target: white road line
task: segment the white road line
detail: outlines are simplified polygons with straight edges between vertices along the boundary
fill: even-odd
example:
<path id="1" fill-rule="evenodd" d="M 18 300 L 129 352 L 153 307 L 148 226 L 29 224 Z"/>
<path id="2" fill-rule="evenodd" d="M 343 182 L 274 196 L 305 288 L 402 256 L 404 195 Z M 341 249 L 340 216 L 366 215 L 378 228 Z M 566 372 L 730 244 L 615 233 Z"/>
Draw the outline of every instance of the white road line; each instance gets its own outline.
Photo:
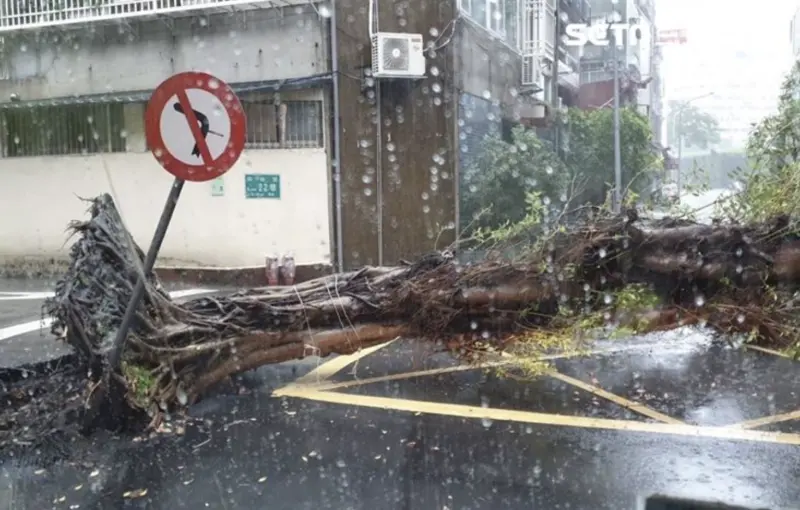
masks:
<path id="1" fill-rule="evenodd" d="M 4 328 L 0 328 L 0 341 L 6 340 L 21 335 L 50 327 L 53 319 L 49 317 L 38 320 L 20 324 Z M 206 293 L 215 292 L 211 289 L 187 289 L 178 291 L 170 292 L 170 296 L 175 299 Z M 53 294 L 49 294 L 43 297 L 48 297 Z"/>
<path id="2" fill-rule="evenodd" d="M 0 301 L 8 301 L 31 300 L 45 299 L 54 295 L 54 293 L 50 292 L 0 292 Z"/>

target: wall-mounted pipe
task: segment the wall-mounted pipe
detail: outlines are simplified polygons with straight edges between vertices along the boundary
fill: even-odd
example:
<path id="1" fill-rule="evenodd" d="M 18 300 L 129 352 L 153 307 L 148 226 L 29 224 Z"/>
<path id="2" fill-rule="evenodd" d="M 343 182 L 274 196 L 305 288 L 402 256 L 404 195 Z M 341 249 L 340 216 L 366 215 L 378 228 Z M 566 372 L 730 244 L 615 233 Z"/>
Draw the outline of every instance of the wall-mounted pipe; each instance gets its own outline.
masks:
<path id="1" fill-rule="evenodd" d="M 331 33 L 330 38 L 332 65 L 333 95 L 333 113 L 334 117 L 333 128 L 334 155 L 333 162 L 334 197 L 335 209 L 336 239 L 336 262 L 338 272 L 344 272 L 343 248 L 342 189 L 341 154 L 341 132 L 339 83 L 340 79 L 338 57 L 338 29 L 336 0 L 331 0 L 331 11 L 332 9 L 330 28 Z"/>

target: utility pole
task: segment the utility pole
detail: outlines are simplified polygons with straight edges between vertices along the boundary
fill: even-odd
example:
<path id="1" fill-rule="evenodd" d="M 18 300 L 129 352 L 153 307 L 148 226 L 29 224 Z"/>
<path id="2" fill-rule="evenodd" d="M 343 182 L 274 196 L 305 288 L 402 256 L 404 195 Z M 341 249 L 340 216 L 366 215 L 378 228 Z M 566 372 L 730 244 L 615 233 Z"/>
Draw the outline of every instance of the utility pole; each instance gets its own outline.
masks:
<path id="1" fill-rule="evenodd" d="M 619 74 L 619 68 L 617 42 L 614 31 L 611 31 L 611 37 L 613 68 L 613 108 L 614 152 L 614 166 L 615 178 L 614 201 L 613 205 L 615 213 L 621 213 L 621 193 L 622 183 L 621 160 L 620 135 L 620 107 Z"/>
<path id="2" fill-rule="evenodd" d="M 553 127 L 553 139 L 554 147 L 557 157 L 561 157 L 560 146 L 560 123 L 558 117 L 560 113 L 558 110 L 558 100 L 559 96 L 558 92 L 559 60 L 560 37 L 561 25 L 559 16 L 560 14 L 560 1 L 556 0 L 554 11 L 554 39 L 553 44 L 554 50 L 554 54 L 552 66 L 552 84 L 551 99 L 554 114 L 553 117 L 554 122 Z"/>
<path id="3" fill-rule="evenodd" d="M 680 200 L 682 189 L 682 159 L 683 139 L 683 135 L 681 127 L 682 125 L 682 115 L 686 105 L 682 105 L 678 113 L 677 123 L 678 145 L 678 164 L 676 184 L 678 201 L 680 202 Z"/>

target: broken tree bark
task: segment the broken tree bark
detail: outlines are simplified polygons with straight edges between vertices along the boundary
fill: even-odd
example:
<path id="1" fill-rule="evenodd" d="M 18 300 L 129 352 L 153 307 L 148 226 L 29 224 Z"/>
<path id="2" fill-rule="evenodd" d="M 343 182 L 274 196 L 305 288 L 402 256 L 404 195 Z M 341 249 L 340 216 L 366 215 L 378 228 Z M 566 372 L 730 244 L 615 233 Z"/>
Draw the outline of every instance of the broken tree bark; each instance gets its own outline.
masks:
<path id="1" fill-rule="evenodd" d="M 501 351 L 512 341 L 536 331 L 564 332 L 588 314 L 602 313 L 607 322 L 622 320 L 635 324 L 637 332 L 668 329 L 690 324 L 707 325 L 723 333 L 750 332 L 756 340 L 785 346 L 794 340 L 795 307 L 792 292 L 800 273 L 800 251 L 786 217 L 763 225 L 698 225 L 675 220 L 641 221 L 633 210 L 624 217 L 604 217 L 527 247 L 517 260 L 487 260 L 474 264 L 460 264 L 450 252 L 434 253 L 400 267 L 366 267 L 361 270 L 328 276 L 291 287 L 251 289 L 225 296 L 203 297 L 179 305 L 170 300 L 154 273 L 149 275 L 144 299 L 124 353 L 123 374 L 109 374 L 105 360 L 140 270 L 143 254 L 124 227 L 110 196 L 104 195 L 92 200 L 90 220 L 71 224 L 78 238 L 71 250 L 71 265 L 44 308 L 54 319 L 53 332 L 74 348 L 79 363 L 90 368 L 86 391 L 87 415 L 93 419 L 107 415 L 109 400 L 156 416 L 162 410 L 195 402 L 214 385 L 232 375 L 267 364 L 316 355 L 351 352 L 401 336 L 436 342 L 468 360 L 490 347 Z M 616 292 L 633 284 L 649 284 L 661 299 L 662 306 L 630 316 L 614 298 Z"/>

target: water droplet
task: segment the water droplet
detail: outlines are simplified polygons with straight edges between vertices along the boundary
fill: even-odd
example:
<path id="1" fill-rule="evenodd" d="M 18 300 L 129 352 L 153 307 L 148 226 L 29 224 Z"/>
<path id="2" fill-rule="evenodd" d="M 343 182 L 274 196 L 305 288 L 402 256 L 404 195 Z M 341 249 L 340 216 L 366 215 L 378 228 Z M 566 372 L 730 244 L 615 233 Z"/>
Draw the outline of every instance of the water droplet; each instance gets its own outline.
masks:
<path id="1" fill-rule="evenodd" d="M 188 397 L 184 390 L 183 389 L 179 387 L 176 391 L 176 397 L 179 403 L 183 406 L 187 405 L 188 401 Z"/>
<path id="2" fill-rule="evenodd" d="M 481 421 L 482 425 L 487 429 L 491 427 L 494 421 L 488 418 L 483 418 Z"/>
<path id="3" fill-rule="evenodd" d="M 745 321 L 745 316 L 741 314 L 737 316 L 737 321 L 739 324 L 743 324 Z"/>
<path id="4" fill-rule="evenodd" d="M 336 462 L 336 466 L 340 468 L 345 468 L 346 466 L 345 460 L 339 459 Z"/>
<path id="5" fill-rule="evenodd" d="M 611 304 L 611 303 L 613 300 L 612 296 L 609 294 L 605 294 L 603 299 L 605 304 Z"/>
<path id="6" fill-rule="evenodd" d="M 738 248 L 735 253 L 737 257 L 742 257 L 743 253 L 743 250 L 740 248 Z"/>
<path id="7" fill-rule="evenodd" d="M 553 168 L 551 166 L 547 166 L 546 168 L 546 172 L 548 175 L 552 175 L 554 172 Z"/>
<path id="8" fill-rule="evenodd" d="M 488 396 L 484 396 L 486 395 L 482 396 L 481 397 L 481 407 L 486 408 L 490 407 L 489 406 L 489 400 Z"/>
<path id="9" fill-rule="evenodd" d="M 365 188 L 364 191 L 364 195 L 366 196 L 370 196 L 373 194 L 373 190 L 370 188 Z"/>
<path id="10" fill-rule="evenodd" d="M 605 248 L 600 248 L 600 250 L 598 252 L 599 257 L 602 258 L 606 258 L 607 254 L 607 252 Z"/>
<path id="11" fill-rule="evenodd" d="M 740 265 L 739 264 L 736 268 L 736 272 L 739 274 L 741 274 L 743 271 L 743 267 Z"/>
<path id="12" fill-rule="evenodd" d="M 214 90 L 219 88 L 220 87 L 220 83 L 218 80 L 214 79 L 210 79 L 208 82 L 208 85 L 210 89 Z"/>
<path id="13" fill-rule="evenodd" d="M 470 325 L 471 329 L 473 330 L 477 330 L 478 326 L 478 323 L 476 321 L 472 321 Z"/>
<path id="14" fill-rule="evenodd" d="M 698 295 L 695 299 L 695 305 L 699 307 L 703 307 L 706 302 L 705 299 L 702 295 Z"/>
<path id="15" fill-rule="evenodd" d="M 489 90 L 485 90 L 482 95 L 483 95 L 484 99 L 491 99 L 491 93 Z"/>
<path id="16" fill-rule="evenodd" d="M 331 18 L 332 16 L 332 11 L 330 7 L 326 4 L 320 4 L 317 8 L 317 13 L 322 17 L 327 18 Z"/>
<path id="17" fill-rule="evenodd" d="M 439 34 L 439 30 L 435 27 L 431 27 L 429 30 L 429 34 L 433 37 L 437 37 Z"/>

